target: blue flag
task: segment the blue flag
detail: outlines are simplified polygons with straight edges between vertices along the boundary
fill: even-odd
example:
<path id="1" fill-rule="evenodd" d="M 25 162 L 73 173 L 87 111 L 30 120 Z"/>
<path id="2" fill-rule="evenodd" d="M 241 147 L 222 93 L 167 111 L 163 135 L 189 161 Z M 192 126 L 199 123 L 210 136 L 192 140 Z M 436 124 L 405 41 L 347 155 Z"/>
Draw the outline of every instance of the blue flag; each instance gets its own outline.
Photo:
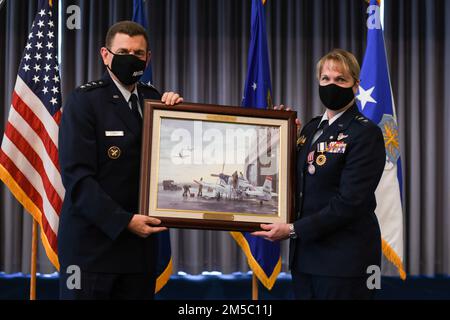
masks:
<path id="1" fill-rule="evenodd" d="M 248 59 L 248 70 L 244 90 L 242 105 L 243 107 L 272 108 L 270 72 L 264 8 L 262 0 L 252 0 L 251 27 L 251 35 Z M 270 290 L 273 286 L 281 269 L 281 265 L 280 244 L 271 242 L 261 238 L 252 236 L 248 233 L 232 232 L 232 235 L 244 252 L 247 258 L 248 264 L 254 273 L 265 287 Z"/>
<path id="2" fill-rule="evenodd" d="M 398 127 L 391 87 L 381 22 L 379 1 L 371 0 L 367 10 L 368 15 L 367 24 L 367 47 L 361 71 L 361 81 L 357 98 L 358 107 L 362 113 L 378 125 L 382 130 L 384 137 L 386 152 L 386 165 L 381 179 L 376 191 L 377 204 L 376 213 L 381 228 L 383 255 L 396 266 L 402 279 L 406 277 L 403 267 L 403 217 L 401 197 L 402 187 L 402 175 Z"/>
<path id="3" fill-rule="evenodd" d="M 156 293 L 163 288 L 170 278 L 172 271 L 171 244 L 170 246 L 170 234 L 168 230 L 163 232 L 159 233 L 155 236 L 158 242 L 158 254 L 156 271 L 157 277 L 155 292 Z M 148 27 L 147 20 L 145 15 L 144 6 L 145 0 L 134 0 L 133 5 L 133 16 L 132 20 L 142 25 L 146 30 Z M 149 64 L 140 80 L 141 81 L 148 84 L 152 84 L 152 71 L 151 64 Z"/>
<path id="4" fill-rule="evenodd" d="M 171 254 L 170 234 L 168 230 L 156 234 L 156 238 L 158 242 L 158 254 L 156 271 L 157 277 L 155 289 L 155 293 L 158 293 L 166 284 L 169 280 L 172 273 L 173 265 Z"/>
<path id="5" fill-rule="evenodd" d="M 271 108 L 272 106 L 271 91 L 270 68 L 268 54 L 268 49 L 266 31 L 265 16 L 264 7 L 261 0 L 252 0 L 251 25 L 251 36 L 248 57 L 248 65 L 247 76 L 244 88 L 244 93 L 242 103 L 242 107 Z"/>
<path id="6" fill-rule="evenodd" d="M 146 30 L 148 29 L 148 25 L 144 9 L 144 6 L 145 0 L 133 0 L 133 16 L 132 21 L 136 22 L 142 25 Z M 151 63 L 149 63 L 140 80 L 141 81 L 148 84 L 152 84 L 153 80 L 152 79 L 152 70 Z"/>

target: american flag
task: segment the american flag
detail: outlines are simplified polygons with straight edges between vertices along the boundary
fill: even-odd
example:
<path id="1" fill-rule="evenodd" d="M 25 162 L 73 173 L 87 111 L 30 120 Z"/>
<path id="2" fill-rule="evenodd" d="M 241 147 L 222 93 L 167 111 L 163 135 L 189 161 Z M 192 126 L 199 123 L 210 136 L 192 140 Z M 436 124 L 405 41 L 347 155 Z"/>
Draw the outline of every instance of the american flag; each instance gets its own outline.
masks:
<path id="1" fill-rule="evenodd" d="M 19 68 L 15 86 L 12 95 L 12 101 L 0 151 L 0 178 L 7 186 L 18 200 L 40 225 L 41 229 L 41 238 L 48 257 L 55 267 L 59 269 L 57 254 L 57 236 L 60 212 L 65 191 L 62 183 L 58 159 L 58 133 L 61 116 L 61 98 L 59 70 L 57 56 L 57 30 L 52 9 L 51 1 L 41 1 L 29 35 Z"/>

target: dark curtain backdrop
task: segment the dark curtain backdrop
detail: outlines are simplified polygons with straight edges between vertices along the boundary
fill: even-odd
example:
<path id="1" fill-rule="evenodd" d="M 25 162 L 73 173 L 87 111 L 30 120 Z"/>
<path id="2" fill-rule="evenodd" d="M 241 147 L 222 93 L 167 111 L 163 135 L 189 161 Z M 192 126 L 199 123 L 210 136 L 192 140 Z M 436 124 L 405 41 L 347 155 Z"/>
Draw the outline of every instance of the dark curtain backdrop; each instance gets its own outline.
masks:
<path id="1" fill-rule="evenodd" d="M 393 89 L 399 119 L 401 144 L 403 152 L 404 176 L 404 199 L 406 218 L 406 231 L 407 235 L 406 250 L 409 273 L 430 275 L 450 273 L 450 171 L 449 167 L 450 159 L 450 77 L 450 22 L 448 18 L 450 11 L 450 1 L 430 1 L 404 0 L 402 1 L 386 1 L 385 18 L 386 31 L 385 35 Z"/>
<path id="2" fill-rule="evenodd" d="M 444 18 L 450 15 L 450 2 L 442 0 L 428 1 L 386 1 L 385 22 L 385 35 L 394 95 L 399 121 L 405 182 L 404 187 L 406 270 L 413 274 L 450 274 L 449 202 L 450 174 L 447 164 L 450 156 L 449 129 L 444 125 L 450 121 L 450 84 L 446 76 L 450 70 L 450 23 Z M 147 0 L 154 85 L 162 91 L 173 90 L 182 93 L 186 101 L 234 105 L 240 104 L 246 72 L 251 0 Z M 332 48 L 339 47 L 352 51 L 361 63 L 366 45 L 366 3 L 362 0 L 269 0 L 266 5 L 268 38 L 274 102 L 287 104 L 294 108 L 303 122 L 323 112 L 318 99 L 314 65 L 320 57 Z M 132 1 L 60 0 L 60 6 L 64 15 L 62 33 L 62 59 L 61 72 L 64 98 L 75 87 L 90 80 L 98 79 L 104 71 L 99 54 L 108 27 L 116 21 L 132 18 Z M 197 273 L 216 270 L 226 273 L 249 270 L 240 250 L 227 232 L 184 230 L 170 230 L 175 270 Z M 9 1 L 0 12 L 0 69 L 5 85 L 0 87 L 0 98 L 3 103 L 2 112 L 1 133 L 8 113 L 11 93 L 28 31 L 36 9 L 26 1 Z M 0 211 L 0 270 L 29 272 L 30 220 L 2 184 Z M 81 8 L 81 30 L 65 29 L 66 8 L 74 3 Z M 46 273 L 53 270 L 40 249 L 39 270 Z M 282 243 L 283 271 L 287 271 L 287 242 Z M 392 274 L 392 267 L 384 261 L 385 273 Z"/>

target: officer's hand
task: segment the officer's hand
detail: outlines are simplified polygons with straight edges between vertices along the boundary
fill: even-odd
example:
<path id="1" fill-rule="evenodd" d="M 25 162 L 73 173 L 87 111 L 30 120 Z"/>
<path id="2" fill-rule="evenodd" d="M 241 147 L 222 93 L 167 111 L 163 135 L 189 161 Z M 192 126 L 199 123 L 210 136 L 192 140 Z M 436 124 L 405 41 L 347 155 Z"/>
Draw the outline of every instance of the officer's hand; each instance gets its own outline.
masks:
<path id="1" fill-rule="evenodd" d="M 274 106 L 274 110 L 281 110 L 292 111 L 292 108 L 291 107 L 287 107 L 282 104 L 281 105 L 277 106 L 279 105 Z M 297 117 L 295 121 L 295 122 L 297 126 L 297 130 L 299 130 L 301 126 L 301 123 L 299 119 Z"/>
<path id="2" fill-rule="evenodd" d="M 171 92 L 166 92 L 162 95 L 161 102 L 162 102 L 166 104 L 168 106 L 170 106 L 181 103 L 183 102 L 183 98 L 177 93 Z"/>
<path id="3" fill-rule="evenodd" d="M 258 231 L 251 233 L 251 235 L 256 236 L 258 236 L 270 241 L 278 241 L 283 240 L 289 238 L 290 231 L 289 229 L 289 225 L 284 223 L 276 223 L 274 224 L 260 224 L 261 228 L 266 231 Z"/>
<path id="4" fill-rule="evenodd" d="M 128 230 L 143 238 L 149 237 L 148 236 L 153 233 L 157 233 L 168 229 L 165 227 L 155 227 L 153 226 L 158 225 L 162 222 L 158 219 L 154 218 L 144 215 L 138 214 L 134 214 L 131 220 L 128 225 Z"/>

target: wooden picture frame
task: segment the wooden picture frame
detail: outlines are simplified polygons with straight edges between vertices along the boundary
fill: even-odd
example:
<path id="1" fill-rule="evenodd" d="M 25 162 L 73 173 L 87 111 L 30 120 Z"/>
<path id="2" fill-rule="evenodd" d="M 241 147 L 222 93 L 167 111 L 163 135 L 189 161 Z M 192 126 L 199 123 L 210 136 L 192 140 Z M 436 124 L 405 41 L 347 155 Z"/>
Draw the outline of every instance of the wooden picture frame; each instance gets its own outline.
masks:
<path id="1" fill-rule="evenodd" d="M 140 213 L 161 219 L 163 226 L 181 228 L 221 230 L 250 231 L 260 230 L 260 223 L 291 223 L 294 219 L 294 210 L 296 167 L 295 163 L 297 130 L 295 122 L 296 112 L 201 104 L 185 103 L 169 107 L 156 100 L 145 100 L 142 139 L 140 195 L 139 207 Z"/>

